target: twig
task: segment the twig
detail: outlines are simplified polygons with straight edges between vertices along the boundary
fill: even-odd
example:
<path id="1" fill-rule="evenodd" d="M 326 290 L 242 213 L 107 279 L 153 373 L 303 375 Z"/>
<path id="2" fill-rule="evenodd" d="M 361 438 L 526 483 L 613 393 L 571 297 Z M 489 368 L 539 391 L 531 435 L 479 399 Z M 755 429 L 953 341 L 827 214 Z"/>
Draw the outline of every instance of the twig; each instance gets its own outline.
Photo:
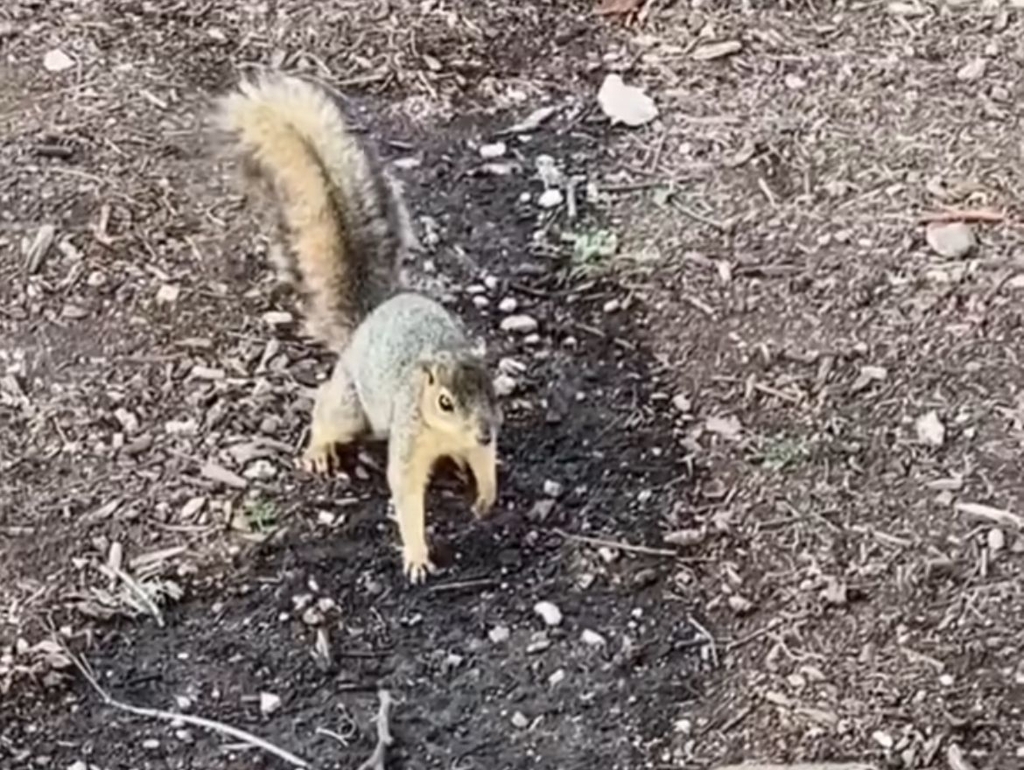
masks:
<path id="1" fill-rule="evenodd" d="M 996 223 L 1003 222 L 1005 218 L 1002 213 L 989 209 L 960 209 L 945 207 L 942 211 L 923 214 L 919 220 L 924 223 L 973 222 Z"/>
<path id="2" fill-rule="evenodd" d="M 390 730 L 389 715 L 393 700 L 388 691 L 381 689 L 378 693 L 380 705 L 376 719 L 377 737 L 377 742 L 373 752 L 368 759 L 359 766 L 357 770 L 385 770 L 385 756 L 386 750 L 393 742 L 393 737 Z"/>
<path id="3" fill-rule="evenodd" d="M 719 665 L 719 660 L 716 642 L 714 638 L 708 630 L 698 621 L 691 615 L 687 617 L 690 623 L 696 630 L 706 641 L 711 651 L 712 664 L 717 668 Z"/>
<path id="4" fill-rule="evenodd" d="M 497 584 L 497 580 L 490 578 L 482 578 L 480 579 L 473 579 L 433 585 L 427 590 L 433 593 L 460 590 L 464 589 L 488 587 Z"/>
<path id="5" fill-rule="evenodd" d="M 568 540 L 576 541 L 593 545 L 606 547 L 624 551 L 656 556 L 671 557 L 676 557 L 680 555 L 676 550 L 656 548 L 640 545 L 635 545 L 623 542 L 570 533 L 560 529 L 551 529 L 550 531 Z"/>
<path id="6" fill-rule="evenodd" d="M 1024 517 L 1007 510 L 972 502 L 957 502 L 954 507 L 957 511 L 968 516 L 989 521 L 1004 526 L 1020 529 L 1024 529 Z"/>
<path id="7" fill-rule="evenodd" d="M 118 710 L 144 717 L 172 722 L 181 722 L 232 737 L 251 747 L 261 749 L 282 759 L 298 769 L 311 767 L 305 760 L 248 732 L 217 721 L 187 714 L 135 706 L 113 698 L 98 682 L 85 663 L 67 648 L 58 638 L 54 640 L 62 648 L 64 653 L 93 689 L 101 698 L 105 704 Z"/>
<path id="8" fill-rule="evenodd" d="M 726 652 L 731 652 L 736 649 L 760 638 L 770 633 L 779 625 L 784 621 L 780 618 L 776 618 L 768 623 L 765 627 L 753 632 L 747 636 L 732 640 L 726 646 Z"/>
<path id="9" fill-rule="evenodd" d="M 700 213 L 677 201 L 672 202 L 678 210 L 685 215 L 696 221 L 710 226 L 723 232 L 728 232 L 730 227 L 726 224 L 715 220 Z"/>

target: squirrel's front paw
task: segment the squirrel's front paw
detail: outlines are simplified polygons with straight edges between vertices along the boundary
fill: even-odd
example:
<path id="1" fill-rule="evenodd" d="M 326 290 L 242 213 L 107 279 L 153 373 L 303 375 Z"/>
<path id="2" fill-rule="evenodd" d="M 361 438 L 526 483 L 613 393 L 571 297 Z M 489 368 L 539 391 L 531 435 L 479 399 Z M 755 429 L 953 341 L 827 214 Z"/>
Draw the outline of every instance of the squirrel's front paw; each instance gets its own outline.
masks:
<path id="1" fill-rule="evenodd" d="M 403 561 L 404 571 L 410 582 L 415 585 L 424 581 L 428 575 L 435 572 L 436 568 L 429 558 L 427 547 L 423 544 L 415 547 L 403 546 Z"/>
<path id="2" fill-rule="evenodd" d="M 336 444 L 323 444 L 321 445 L 312 445 L 307 448 L 300 459 L 299 466 L 309 473 L 321 475 L 328 475 L 338 464 L 338 456 Z"/>

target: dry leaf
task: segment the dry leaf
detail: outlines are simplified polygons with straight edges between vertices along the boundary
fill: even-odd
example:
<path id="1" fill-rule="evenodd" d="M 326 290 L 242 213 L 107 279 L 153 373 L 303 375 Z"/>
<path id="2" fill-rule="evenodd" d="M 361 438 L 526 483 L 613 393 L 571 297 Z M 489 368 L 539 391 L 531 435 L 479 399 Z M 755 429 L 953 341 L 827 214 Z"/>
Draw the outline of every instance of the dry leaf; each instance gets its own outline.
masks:
<path id="1" fill-rule="evenodd" d="M 609 74 L 605 79 L 598 93 L 597 98 L 602 110 L 611 120 L 612 124 L 621 123 L 633 127 L 641 126 L 655 119 L 658 115 L 658 110 L 653 100 L 640 88 L 626 85 L 618 74 Z"/>

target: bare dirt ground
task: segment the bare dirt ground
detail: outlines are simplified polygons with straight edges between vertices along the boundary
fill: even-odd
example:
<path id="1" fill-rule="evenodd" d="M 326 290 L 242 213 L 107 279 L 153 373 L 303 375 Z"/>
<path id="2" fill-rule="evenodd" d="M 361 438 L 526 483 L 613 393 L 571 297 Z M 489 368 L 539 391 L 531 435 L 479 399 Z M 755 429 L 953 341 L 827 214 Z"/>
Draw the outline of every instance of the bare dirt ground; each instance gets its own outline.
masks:
<path id="1" fill-rule="evenodd" d="M 453 4 L 21 2 L 0 7 L 0 752 L 3 767 L 189 768 L 286 767 L 282 761 L 195 727 L 132 716 L 105 704 L 68 662 L 66 648 L 90 664 L 107 692 L 136 706 L 184 710 L 248 730 L 320 767 L 356 767 L 371 751 L 378 686 L 396 696 L 389 768 L 699 768 L 730 760 L 857 760 L 888 768 L 1024 768 L 1024 528 L 1021 205 L 1024 195 L 1024 18 L 996 1 L 977 11 L 923 4 L 786 5 L 758 12 L 714 3 L 645 2 L 641 18 L 597 17 L 589 3 Z M 352 111 L 405 181 L 423 244 L 415 279 L 462 311 L 508 379 L 499 512 L 491 522 L 473 523 L 461 484 L 444 478 L 433 496 L 433 545 L 446 571 L 421 588 L 403 583 L 376 447 L 365 449 L 337 479 L 312 480 L 291 469 L 313 387 L 331 360 L 279 322 L 292 299 L 272 286 L 261 242 L 199 123 L 210 98 L 255 66 L 271 64 L 325 78 L 350 94 Z M 594 97 L 609 71 L 648 89 L 661 114 L 642 128 L 610 127 Z M 945 208 L 972 212 L 973 249 L 943 256 L 927 241 L 921 216 Z M 510 300 L 539 323 L 534 337 L 499 330 Z M 557 109 L 529 132 L 505 132 L 542 106 Z M 547 628 L 533 607 L 544 599 L 561 609 L 562 623 Z M 563 204 L 538 207 L 545 185 L 563 190 Z M 487 160 L 479 146 L 501 140 L 506 154 Z"/>

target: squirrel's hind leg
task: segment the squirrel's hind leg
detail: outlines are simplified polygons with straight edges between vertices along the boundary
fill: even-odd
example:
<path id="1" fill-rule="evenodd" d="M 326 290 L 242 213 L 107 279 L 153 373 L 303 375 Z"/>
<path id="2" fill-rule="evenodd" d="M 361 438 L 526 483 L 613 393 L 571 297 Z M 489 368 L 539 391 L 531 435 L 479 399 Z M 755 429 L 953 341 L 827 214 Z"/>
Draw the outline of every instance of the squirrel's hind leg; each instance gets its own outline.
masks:
<path id="1" fill-rule="evenodd" d="M 311 419 L 309 441 L 300 461 L 301 466 L 309 472 L 325 474 L 338 466 L 338 445 L 351 444 L 367 431 L 368 425 L 367 418 L 360 403 L 354 384 L 340 361 L 336 365 L 329 380 L 321 385 L 318 389 Z"/>

